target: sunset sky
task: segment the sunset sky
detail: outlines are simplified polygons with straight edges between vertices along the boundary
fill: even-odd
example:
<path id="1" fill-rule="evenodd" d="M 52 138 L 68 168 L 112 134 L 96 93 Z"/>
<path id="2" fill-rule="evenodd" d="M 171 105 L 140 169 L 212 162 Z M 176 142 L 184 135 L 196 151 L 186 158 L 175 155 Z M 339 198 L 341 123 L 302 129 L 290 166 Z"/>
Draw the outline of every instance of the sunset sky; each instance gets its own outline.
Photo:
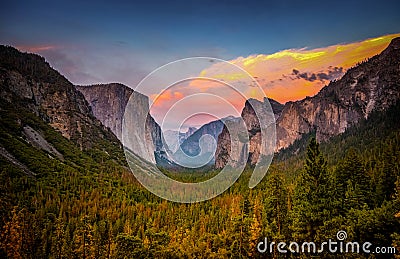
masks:
<path id="1" fill-rule="evenodd" d="M 316 93 L 331 80 L 338 78 L 351 66 L 382 51 L 393 37 L 400 36 L 400 1 L 331 1 L 322 3 L 318 1 L 210 1 L 182 1 L 107 1 L 84 2 L 37 1 L 33 2 L 2 1 L 0 12 L 0 44 L 12 45 L 21 50 L 37 53 L 45 57 L 50 64 L 75 84 L 87 84 L 117 82 L 123 83 L 133 88 L 148 74 L 155 69 L 174 60 L 196 56 L 214 57 L 229 61 L 245 70 L 257 80 L 267 96 L 283 103 L 290 100 L 298 100 Z M 162 95 L 154 88 L 146 89 L 145 93 L 154 99 L 159 98 L 151 111 L 158 121 L 173 103 L 197 92 L 213 92 L 223 94 L 223 87 L 203 81 L 192 81 L 186 86 L 176 86 Z M 241 75 L 216 75 L 215 68 L 219 64 L 210 64 L 209 68 L 200 71 L 199 76 L 216 76 L 228 83 L 241 80 Z M 232 96 L 226 97 L 238 110 L 243 106 L 243 99 Z M 252 86 L 248 85 L 247 95 L 251 96 Z"/>

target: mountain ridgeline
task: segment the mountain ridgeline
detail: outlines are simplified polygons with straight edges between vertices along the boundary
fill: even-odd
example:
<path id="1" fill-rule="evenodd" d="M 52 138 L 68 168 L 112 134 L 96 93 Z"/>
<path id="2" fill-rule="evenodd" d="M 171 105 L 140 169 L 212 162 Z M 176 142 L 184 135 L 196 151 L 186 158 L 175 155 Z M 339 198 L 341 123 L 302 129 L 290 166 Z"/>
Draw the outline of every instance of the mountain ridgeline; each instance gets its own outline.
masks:
<path id="1" fill-rule="evenodd" d="M 302 134 L 306 134 L 312 131 L 316 131 L 316 136 L 319 141 L 326 141 L 331 137 L 342 133 L 351 126 L 357 123 L 363 118 L 367 118 L 373 110 L 384 110 L 396 103 L 400 96 L 399 86 L 400 84 L 400 39 L 398 38 L 392 41 L 386 50 L 353 68 L 349 69 L 341 79 L 331 83 L 325 87 L 321 89 L 319 93 L 313 97 L 308 97 L 299 101 L 287 103 L 282 111 L 282 115 L 277 121 L 277 150 L 288 147 L 294 140 L 299 139 Z"/>
<path id="2" fill-rule="evenodd" d="M 317 95 L 283 105 L 269 98 L 269 102 L 276 118 L 276 151 L 287 148 L 304 135 L 314 133 L 319 141 L 325 141 L 336 135 L 343 133 L 348 128 L 356 124 L 362 119 L 366 119 L 373 110 L 384 110 L 396 103 L 399 98 L 399 80 L 400 39 L 392 39 L 389 46 L 380 54 L 348 70 L 340 80 L 334 81 L 320 90 Z M 119 84 L 103 84 L 105 85 L 82 86 L 76 88 L 83 93 L 95 115 L 103 124 L 111 129 L 120 140 L 121 123 L 125 106 L 130 96 L 133 92 L 129 87 Z M 199 141 L 201 137 L 208 134 L 218 141 L 214 158 L 216 168 L 223 168 L 231 155 L 230 151 L 231 145 L 228 131 L 221 121 L 216 121 L 205 125 L 177 143 L 168 139 L 168 143 L 172 143 L 171 147 L 173 151 L 183 152 L 190 156 L 197 156 L 200 151 Z M 261 137 L 258 121 L 252 108 L 259 107 L 262 113 L 264 102 L 253 99 L 246 102 L 241 115 L 245 122 L 249 132 L 250 141 L 247 148 L 249 154 L 248 163 L 253 166 L 259 158 Z M 163 134 L 160 128 L 150 115 L 147 122 L 149 131 L 146 141 L 153 149 L 157 161 L 169 160 L 165 154 L 166 148 L 162 143 Z M 168 138 L 177 138 L 174 134 L 167 132 Z M 242 163 L 247 161 L 241 161 L 240 156 L 233 159 Z M 177 149 L 180 144 L 181 151 Z M 157 159 L 162 156 L 163 160 Z M 146 95 L 141 97 L 147 99 Z M 212 148 L 209 144 L 208 149 Z"/>
<path id="3" fill-rule="evenodd" d="M 79 145 L 81 149 L 90 148 L 98 142 L 95 138 L 110 139 L 114 143 L 119 143 L 113 135 L 122 141 L 122 122 L 126 106 L 131 95 L 135 94 L 142 101 L 135 104 L 134 112 L 144 112 L 148 107 L 148 97 L 136 92 L 124 85 L 115 83 L 84 86 L 75 86 L 48 65 L 42 57 L 34 54 L 23 54 L 11 47 L 2 46 L 0 53 L 2 57 L 1 82 L 2 86 L 1 99 L 7 102 L 19 104 L 19 100 L 24 100 L 24 108 L 37 115 L 68 139 L 70 139 Z M 341 79 L 333 82 L 321 89 L 317 95 L 283 105 L 269 98 L 276 120 L 276 151 L 287 148 L 304 135 L 315 132 L 318 141 L 325 141 L 332 137 L 342 133 L 348 128 L 365 118 L 374 110 L 381 111 L 396 103 L 400 96 L 399 86 L 400 78 L 400 39 L 396 37 L 382 53 L 348 70 Z M 230 142 L 227 130 L 222 121 L 214 121 L 191 133 L 180 145 L 181 151 L 190 156 L 196 156 L 200 151 L 200 138 L 207 134 L 218 140 L 214 159 L 216 168 L 222 168 L 230 155 Z M 259 123 L 253 109 L 258 109 L 263 112 L 263 102 L 253 99 L 246 102 L 241 115 L 245 122 L 250 135 L 248 147 L 249 155 L 248 163 L 253 166 L 259 158 L 261 137 Z M 166 149 L 163 143 L 163 134 L 160 127 L 150 115 L 147 115 L 145 141 L 154 155 L 151 162 L 167 160 Z M 207 150 L 213 147 L 204 146 Z"/>
<path id="4" fill-rule="evenodd" d="M 333 82 L 321 89 L 319 93 L 312 97 L 307 97 L 299 101 L 285 103 L 283 107 L 270 100 L 276 119 L 276 151 L 287 148 L 304 135 L 315 133 L 317 141 L 326 141 L 332 137 L 345 132 L 350 127 L 357 124 L 361 120 L 369 117 L 372 111 L 382 111 L 387 109 L 398 101 L 400 97 L 400 38 L 395 38 L 383 52 L 348 70 L 341 79 Z M 259 125 L 252 106 L 247 101 L 241 115 L 247 126 L 250 138 L 249 148 L 249 164 L 254 165 L 257 161 L 260 150 L 260 142 Z M 215 167 L 220 168 L 224 167 L 230 154 L 230 144 L 229 133 L 224 129 L 218 139 L 217 150 L 215 157 Z M 252 102 L 261 106 L 261 102 L 256 100 Z"/>
<path id="5" fill-rule="evenodd" d="M 168 146 L 168 149 L 174 153 L 177 151 L 182 143 L 195 132 L 197 131 L 197 127 L 189 127 L 186 132 L 181 132 L 177 130 L 166 130 L 163 134 L 165 140 Z"/>

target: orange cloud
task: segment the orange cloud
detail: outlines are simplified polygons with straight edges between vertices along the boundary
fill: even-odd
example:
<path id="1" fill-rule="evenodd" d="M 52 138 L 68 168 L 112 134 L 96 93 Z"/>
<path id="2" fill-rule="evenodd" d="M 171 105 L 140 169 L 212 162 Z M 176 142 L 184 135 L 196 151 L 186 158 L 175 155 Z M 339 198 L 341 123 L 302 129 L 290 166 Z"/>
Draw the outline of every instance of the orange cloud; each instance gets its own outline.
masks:
<path id="1" fill-rule="evenodd" d="M 57 46 L 51 45 L 37 45 L 35 46 L 24 45 L 15 47 L 21 51 L 29 52 L 34 53 L 39 53 L 44 51 L 51 50 L 57 48 Z"/>
<path id="2" fill-rule="evenodd" d="M 167 102 L 175 102 L 183 98 L 184 97 L 183 93 L 182 93 L 178 91 L 173 91 L 169 89 L 159 94 L 154 94 L 149 97 L 153 100 L 154 100 L 153 105 L 154 106 L 160 106 L 166 103 Z"/>
<path id="3" fill-rule="evenodd" d="M 267 96 L 283 103 L 289 101 L 301 99 L 305 97 L 314 95 L 325 85 L 331 80 L 340 78 L 347 69 L 379 53 L 384 50 L 393 38 L 400 36 L 400 34 L 392 34 L 353 43 L 334 45 L 322 48 L 312 49 L 290 49 L 267 55 L 262 54 L 245 57 L 239 57 L 229 62 L 241 67 L 255 77 Z"/>

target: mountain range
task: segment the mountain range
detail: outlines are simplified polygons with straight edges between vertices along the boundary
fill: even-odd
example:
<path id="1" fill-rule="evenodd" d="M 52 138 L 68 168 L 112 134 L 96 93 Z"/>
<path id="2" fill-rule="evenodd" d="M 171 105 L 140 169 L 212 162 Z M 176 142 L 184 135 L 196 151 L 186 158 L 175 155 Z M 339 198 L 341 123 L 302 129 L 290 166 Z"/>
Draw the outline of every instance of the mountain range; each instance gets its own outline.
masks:
<path id="1" fill-rule="evenodd" d="M 177 151 L 182 143 L 195 132 L 196 132 L 197 128 L 195 127 L 189 127 L 186 132 L 182 132 L 175 130 L 166 130 L 163 134 L 165 140 L 169 150 L 170 150 L 174 153 Z"/>
<path id="2" fill-rule="evenodd" d="M 51 67 L 43 58 L 37 55 L 22 53 L 11 47 L 0 47 L 1 65 L 0 75 L 2 90 L 0 97 L 3 102 L 19 105 L 47 123 L 66 138 L 74 142 L 82 149 L 88 149 L 105 139 L 119 146 L 122 139 L 122 124 L 125 108 L 131 95 L 135 94 L 142 101 L 135 105 L 134 110 L 140 113 L 148 108 L 148 97 L 134 91 L 128 87 L 118 83 L 83 86 L 75 86 Z M 397 102 L 400 96 L 399 86 L 400 78 L 400 39 L 396 37 L 382 53 L 348 70 L 340 80 L 334 81 L 320 90 L 317 95 L 293 102 L 288 102 L 283 105 L 269 98 L 276 120 L 276 151 L 287 148 L 306 133 L 315 132 L 317 139 L 323 141 L 342 133 L 351 126 L 356 124 L 363 118 L 367 118 L 372 111 L 386 109 Z M 187 135 L 178 135 L 180 148 L 186 155 L 195 156 L 200 153 L 200 139 L 205 135 L 211 135 L 216 141 L 216 152 L 212 160 L 217 168 L 221 168 L 225 165 L 230 154 L 229 134 L 222 119 L 204 125 L 198 129 L 190 129 Z M 247 162 L 253 165 L 259 160 L 261 138 L 259 121 L 255 116 L 254 109 L 264 110 L 265 101 L 251 99 L 246 102 L 241 115 L 250 134 L 248 147 L 249 157 Z M 149 114 L 146 121 L 147 132 L 144 140 L 150 148 L 150 153 L 154 153 L 154 157 L 148 157 L 151 162 L 170 161 L 163 141 L 164 137 L 160 127 Z M 53 156 L 61 158 L 61 154 L 37 131 L 27 124 L 15 120 L 24 126 L 23 135 L 25 139 Z M 212 152 L 211 142 L 205 146 L 206 152 Z M 172 154 L 178 150 L 176 143 L 172 147 Z M 173 133 L 167 132 L 168 138 L 175 137 Z M 240 157 L 234 158 L 239 161 Z"/>
<path id="3" fill-rule="evenodd" d="M 7 46 L 0 46 L 0 84 L 1 88 L 0 99 L 2 106 L 1 110 L 4 115 L 7 110 L 12 109 L 14 114 L 13 122 L 26 130 L 19 132 L 22 138 L 47 152 L 51 150 L 50 145 L 45 143 L 46 138 L 44 138 L 42 133 L 33 128 L 29 120 L 21 118 L 24 113 L 30 114 L 36 118 L 49 125 L 58 132 L 66 139 L 74 143 L 82 150 L 86 150 L 103 146 L 103 142 L 106 141 L 111 145 L 121 147 L 120 143 L 113 133 L 98 119 L 94 115 L 84 96 L 68 80 L 55 70 L 51 68 L 44 58 L 34 54 L 21 53 L 14 48 Z M 55 150 L 49 154 L 57 156 L 58 152 Z M 6 117 L 2 115 L 2 120 Z M 38 143 L 34 143 L 37 139 Z M 3 147 L 8 149 L 11 147 Z"/>

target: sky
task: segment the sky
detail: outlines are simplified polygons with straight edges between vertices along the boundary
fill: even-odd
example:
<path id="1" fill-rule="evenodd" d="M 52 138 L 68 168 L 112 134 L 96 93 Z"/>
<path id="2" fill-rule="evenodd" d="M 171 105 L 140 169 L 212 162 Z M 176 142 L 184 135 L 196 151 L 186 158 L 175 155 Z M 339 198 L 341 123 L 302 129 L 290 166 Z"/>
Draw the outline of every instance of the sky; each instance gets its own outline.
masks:
<path id="1" fill-rule="evenodd" d="M 161 66 L 179 59 L 200 56 L 212 57 L 227 60 L 243 69 L 256 79 L 267 95 L 283 103 L 292 100 L 297 100 L 316 93 L 331 80 L 338 78 L 350 67 L 383 50 L 393 37 L 399 36 L 400 28 L 399 1 L 318 1 L 245 1 L 231 0 L 209 1 L 93 1 L 6 1 L 0 7 L 0 44 L 11 45 L 21 50 L 40 54 L 46 58 L 52 66 L 68 78 L 72 83 L 81 85 L 98 83 L 121 82 L 133 88 L 151 72 Z M 197 91 L 204 92 L 204 82 L 192 81 L 182 92 L 182 87 L 176 86 L 163 93 L 165 98 L 151 86 L 145 91 L 155 102 L 152 114 L 159 122 L 171 103 Z M 243 104 L 242 99 L 229 96 L 229 100 L 239 110 Z M 213 64 L 199 72 L 204 76 L 213 74 Z M 228 82 L 236 79 L 224 78 Z"/>

